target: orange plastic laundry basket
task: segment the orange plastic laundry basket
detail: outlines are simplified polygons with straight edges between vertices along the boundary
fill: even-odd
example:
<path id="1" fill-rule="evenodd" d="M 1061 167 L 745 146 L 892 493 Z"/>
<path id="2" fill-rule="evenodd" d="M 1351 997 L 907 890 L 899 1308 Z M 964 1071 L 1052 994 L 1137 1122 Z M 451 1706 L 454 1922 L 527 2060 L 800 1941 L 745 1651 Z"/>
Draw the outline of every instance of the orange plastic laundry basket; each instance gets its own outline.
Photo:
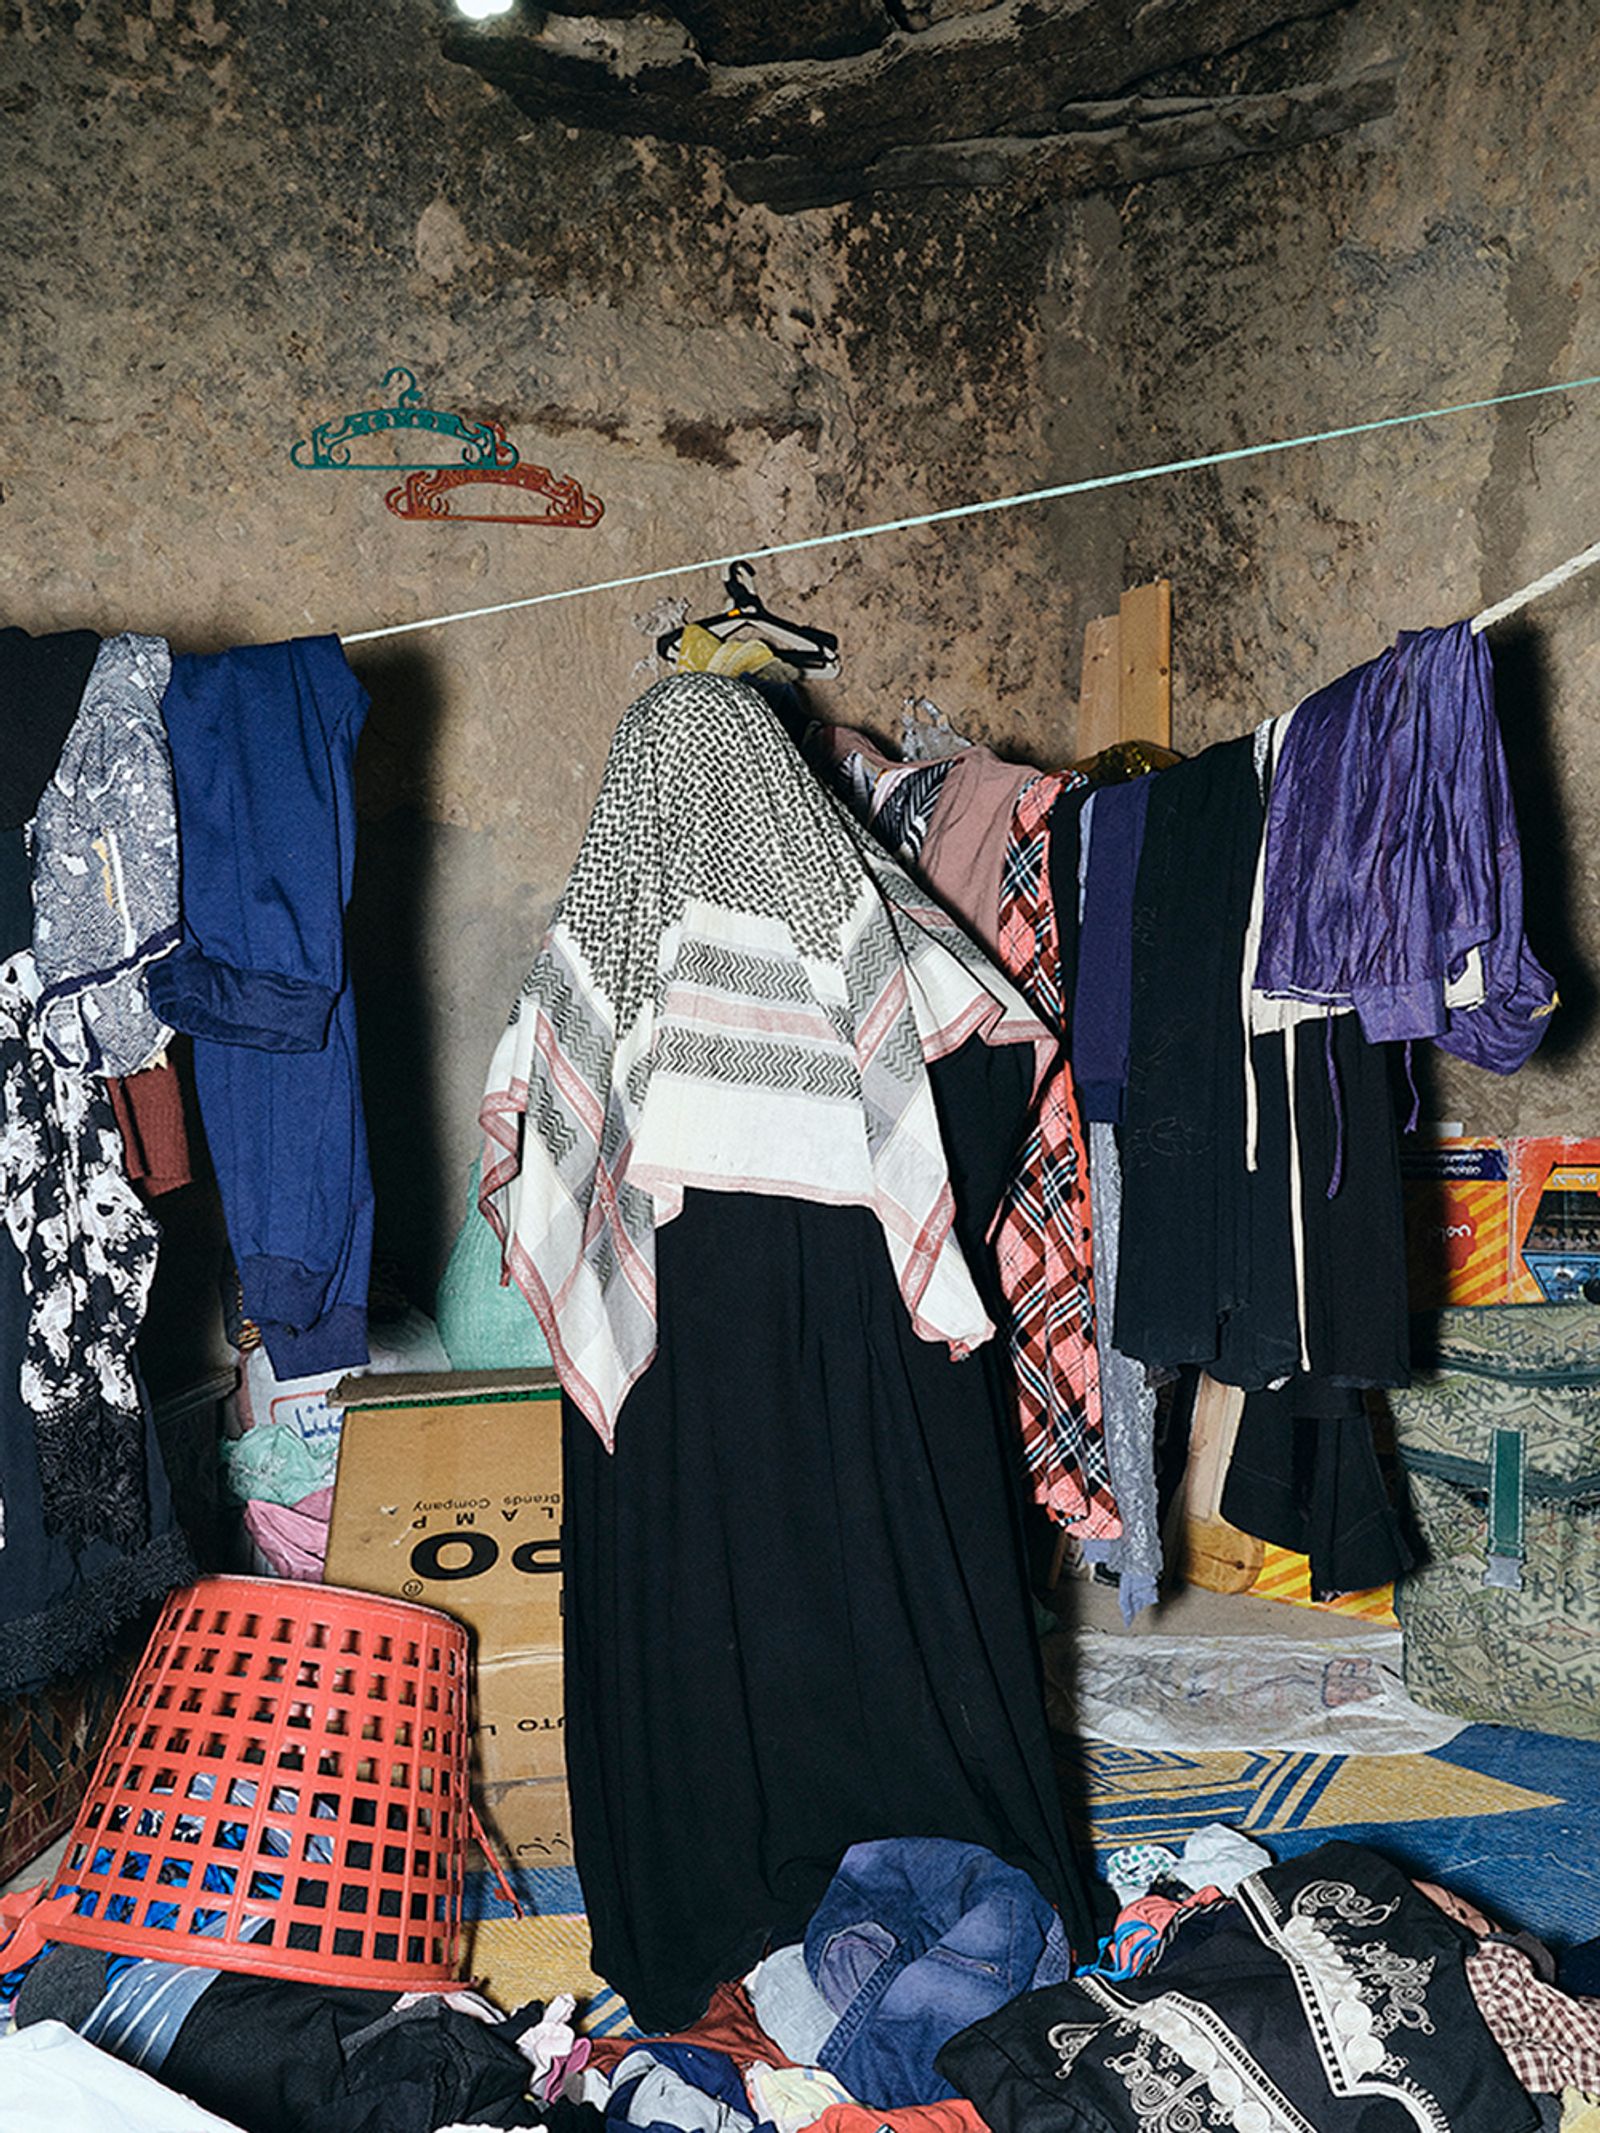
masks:
<path id="1" fill-rule="evenodd" d="M 70 1941 L 113 1952 L 340 1986 L 421 1990 L 457 1984 L 464 1854 L 471 1815 L 467 1791 L 467 1642 L 464 1628 L 432 1609 L 337 1588 L 250 1578 L 210 1578 L 169 1598 L 104 1749 L 55 1884 L 28 1915 L 29 1938 Z"/>

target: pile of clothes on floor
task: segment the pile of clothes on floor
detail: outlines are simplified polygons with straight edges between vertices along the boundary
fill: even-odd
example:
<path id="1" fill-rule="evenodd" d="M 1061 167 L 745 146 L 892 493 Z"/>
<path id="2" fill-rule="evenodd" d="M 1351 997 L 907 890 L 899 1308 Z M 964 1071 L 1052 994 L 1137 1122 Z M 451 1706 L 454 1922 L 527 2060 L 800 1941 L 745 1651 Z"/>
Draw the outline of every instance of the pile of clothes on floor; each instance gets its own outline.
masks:
<path id="1" fill-rule="evenodd" d="M 546 2126 L 553 2133 L 603 2133 L 600 2113 L 570 2098 L 591 2047 L 571 2026 L 572 1999 L 529 2004 L 507 2015 L 474 1991 L 410 1994 L 317 1986 L 190 1965 L 117 1957 L 83 1946 L 52 1944 L 17 1973 L 0 1978 L 0 2009 L 14 2026 L 0 2040 L 0 2128 L 15 2133 L 50 2125 L 61 2133 L 269 2133 L 433 2133 L 462 2123 L 499 2128 Z"/>
<path id="2" fill-rule="evenodd" d="M 1115 1856 L 1113 1886 L 1128 1898 L 1089 1966 L 1075 1966 L 1058 1918 L 1028 1877 L 979 1847 L 941 1839 L 892 1840 L 851 1848 L 800 1943 L 770 1953 L 744 1980 L 722 1986 L 693 2028 L 671 2036 L 581 2036 L 568 1999 L 504 2016 L 473 1992 L 395 1996 L 290 1983 L 54 1946 L 0 1986 L 17 2027 L 0 2041 L 0 2133 L 50 2122 L 62 2133 L 114 2124 L 152 2133 L 401 2133 L 543 2125 L 558 2133 L 1203 2133 L 1389 2133 L 1595 2133 L 1600 2108 L 1600 2001 L 1562 1988 L 1600 1983 L 1582 1949 L 1557 1962 L 1531 1935 L 1502 1932 L 1471 1905 L 1355 1844 L 1335 1840 L 1274 1866 L 1252 1842 L 1213 1826 L 1178 1854 L 1147 1843 Z"/>
<path id="3" fill-rule="evenodd" d="M 1600 2003 L 1557 1988 L 1553 1957 L 1528 1935 L 1509 1935 L 1448 1892 L 1416 1883 L 1365 1847 L 1334 1841 L 1276 1867 L 1233 1832 L 1211 1830 L 1180 1859 L 1158 1846 L 1137 1846 L 1121 1861 L 1135 1888 L 1093 1964 L 1072 1973 L 1056 1920 L 1026 1878 L 975 1848 L 930 1839 L 855 1847 L 800 1946 L 767 1957 L 741 1988 L 725 1989 L 694 2031 L 617 2052 L 607 2115 L 617 2125 L 711 2133 L 881 2133 L 1150 2133 L 1229 2126 L 1265 2133 L 1422 2127 L 1507 2133 L 1585 2124 L 1600 2073 Z M 806 2063 L 775 2076 L 772 2045 Z"/>

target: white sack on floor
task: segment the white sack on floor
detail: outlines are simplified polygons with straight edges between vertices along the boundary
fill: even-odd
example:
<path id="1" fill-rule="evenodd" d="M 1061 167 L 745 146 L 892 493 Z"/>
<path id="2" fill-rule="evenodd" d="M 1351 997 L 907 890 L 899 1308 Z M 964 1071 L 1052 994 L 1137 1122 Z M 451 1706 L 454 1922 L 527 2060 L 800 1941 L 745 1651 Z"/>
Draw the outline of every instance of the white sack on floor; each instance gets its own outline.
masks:
<path id="1" fill-rule="evenodd" d="M 238 2129 L 149 2077 L 89 2044 L 62 2023 L 46 2020 L 0 2039 L 0 2133 L 155 2133 L 238 2133 Z"/>
<path id="2" fill-rule="evenodd" d="M 1054 1635 L 1044 1643 L 1048 1706 L 1052 1727 L 1125 1747 L 1184 1752 L 1248 1749 L 1294 1749 L 1336 1754 L 1392 1755 L 1429 1752 L 1454 1738 L 1464 1722 L 1425 1709 L 1408 1697 L 1401 1679 L 1401 1638 L 1398 1632 L 1365 1633 L 1334 1639 L 1124 1636 L 1089 1630 Z"/>

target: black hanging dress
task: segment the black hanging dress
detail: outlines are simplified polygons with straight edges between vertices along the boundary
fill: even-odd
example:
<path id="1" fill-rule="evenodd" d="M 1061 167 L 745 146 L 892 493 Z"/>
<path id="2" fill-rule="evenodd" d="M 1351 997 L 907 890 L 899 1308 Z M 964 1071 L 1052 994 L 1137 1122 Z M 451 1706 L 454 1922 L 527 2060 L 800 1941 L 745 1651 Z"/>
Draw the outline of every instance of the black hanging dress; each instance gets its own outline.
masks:
<path id="1" fill-rule="evenodd" d="M 647 2028 L 682 2028 L 772 1943 L 799 1936 L 847 1847 L 859 1840 L 935 1835 L 979 1843 L 1035 1875 L 1080 1951 L 1090 1946 L 1085 1894 L 1070 1854 L 1048 1740 L 1015 1491 L 1019 1452 L 1003 1391 L 987 1238 L 1049 1035 L 1004 976 L 820 785 L 757 690 L 699 674 L 658 684 L 623 715 L 584 845 L 489 1071 L 482 1204 L 545 1331 L 569 1401 L 565 1434 L 566 1737 L 577 1855 L 599 1968 Z"/>
<path id="2" fill-rule="evenodd" d="M 676 2029 L 695 2021 L 718 1982 L 744 1974 L 768 1944 L 798 1938 L 847 1846 L 863 1839 L 936 1834 L 982 1844 L 1035 1876 L 1080 1952 L 1093 1946 L 1085 1901 L 1066 1835 L 1047 1735 L 1011 1473 L 1014 1437 L 993 1342 L 960 1363 L 913 1332 L 872 1214 L 768 1196 L 693 1191 L 659 1240 L 661 1351 L 629 1397 L 612 1456 L 569 1401 L 565 1439 L 566 1734 L 576 1844 L 596 1963 L 645 2028 Z M 973 1043 L 931 1070 L 975 1264 L 1028 1095 L 1019 1055 Z"/>

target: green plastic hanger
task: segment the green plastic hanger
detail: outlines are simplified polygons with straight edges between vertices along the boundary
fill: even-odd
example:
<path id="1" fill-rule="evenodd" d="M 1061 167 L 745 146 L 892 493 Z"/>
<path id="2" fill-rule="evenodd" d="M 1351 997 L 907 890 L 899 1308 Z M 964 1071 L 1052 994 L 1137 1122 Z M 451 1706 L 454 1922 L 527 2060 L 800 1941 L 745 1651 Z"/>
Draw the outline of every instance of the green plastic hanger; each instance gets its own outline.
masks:
<path id="1" fill-rule="evenodd" d="M 421 471 L 453 463 L 437 460 L 425 462 L 365 461 L 351 457 L 351 440 L 395 430 L 414 430 L 460 441 L 458 464 L 470 467 L 505 468 L 515 467 L 519 455 L 498 424 L 474 421 L 458 413 L 425 406 L 413 372 L 398 365 L 386 373 L 381 383 L 386 388 L 395 380 L 404 381 L 393 406 L 353 411 L 316 427 L 308 438 L 298 439 L 290 449 L 291 462 L 302 469 L 332 471 Z"/>

